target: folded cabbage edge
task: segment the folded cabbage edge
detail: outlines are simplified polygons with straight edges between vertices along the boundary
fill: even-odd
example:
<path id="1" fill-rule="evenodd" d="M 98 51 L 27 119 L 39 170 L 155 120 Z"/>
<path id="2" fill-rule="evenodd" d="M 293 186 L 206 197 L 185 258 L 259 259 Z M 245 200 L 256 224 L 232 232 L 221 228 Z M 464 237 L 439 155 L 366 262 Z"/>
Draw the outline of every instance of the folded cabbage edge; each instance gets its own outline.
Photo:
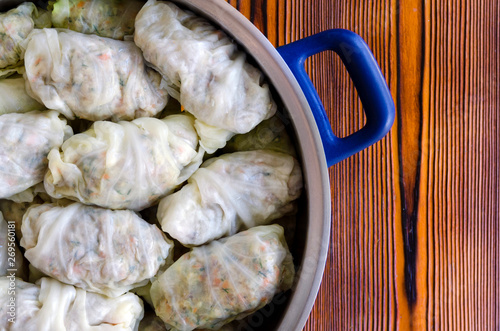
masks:
<path id="1" fill-rule="evenodd" d="M 247 133 L 264 120 L 273 116 L 277 108 L 270 91 L 261 71 L 247 62 L 245 53 L 239 50 L 236 44 L 223 32 L 217 29 L 208 21 L 169 2 L 150 0 L 143 7 L 136 18 L 134 40 L 141 50 L 149 64 L 162 74 L 166 86 L 170 94 L 180 102 L 185 109 L 196 117 L 199 128 L 202 146 L 210 152 L 222 147 L 234 134 Z"/>
<path id="2" fill-rule="evenodd" d="M 42 181 L 47 168 L 47 155 L 51 149 L 60 147 L 65 139 L 72 135 L 72 129 L 67 124 L 66 120 L 59 117 L 58 113 L 54 111 L 38 112 L 40 111 L 33 111 L 23 114 L 12 113 L 0 115 L 0 180 L 3 184 L 0 188 L 0 198 L 8 198 L 23 191 L 36 184 Z"/>
<path id="3" fill-rule="evenodd" d="M 32 31 L 23 43 L 25 50 L 24 54 L 26 89 L 29 95 L 49 108 L 59 111 L 70 120 L 77 117 L 93 121 L 102 120 L 132 120 L 136 118 L 154 116 L 164 108 L 168 101 L 168 93 L 160 87 L 161 75 L 150 68 L 146 67 L 141 51 L 133 42 L 115 40 L 94 35 L 89 35 L 63 29 L 37 29 Z M 73 54 L 67 57 L 63 54 Z"/>

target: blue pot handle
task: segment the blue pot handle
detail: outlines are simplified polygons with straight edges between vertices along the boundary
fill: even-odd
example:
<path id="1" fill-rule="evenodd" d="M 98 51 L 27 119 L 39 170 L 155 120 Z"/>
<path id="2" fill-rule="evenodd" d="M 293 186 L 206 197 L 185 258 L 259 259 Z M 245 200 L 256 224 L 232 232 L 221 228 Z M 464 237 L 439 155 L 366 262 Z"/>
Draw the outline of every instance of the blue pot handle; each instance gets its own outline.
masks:
<path id="1" fill-rule="evenodd" d="M 395 107 L 391 94 L 379 67 L 368 46 L 360 36 L 351 31 L 340 29 L 331 29 L 278 48 L 278 51 L 290 68 L 302 89 L 306 97 L 315 118 L 321 137 L 325 151 L 328 167 L 333 165 L 364 149 L 382 139 L 389 131 L 394 121 L 395 113 Z M 338 54 L 345 66 L 357 90 L 366 115 L 366 125 L 358 131 L 344 138 L 340 138 L 334 135 L 324 107 L 318 94 L 304 68 L 304 63 L 307 58 L 324 50 L 331 50 Z"/>

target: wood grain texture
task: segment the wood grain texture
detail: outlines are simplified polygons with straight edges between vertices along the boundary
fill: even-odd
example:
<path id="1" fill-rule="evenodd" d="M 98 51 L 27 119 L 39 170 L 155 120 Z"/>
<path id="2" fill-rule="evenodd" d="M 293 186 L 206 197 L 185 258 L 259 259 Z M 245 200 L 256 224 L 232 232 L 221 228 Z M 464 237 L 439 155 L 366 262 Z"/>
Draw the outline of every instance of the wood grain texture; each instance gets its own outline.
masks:
<path id="1" fill-rule="evenodd" d="M 332 28 L 347 28 L 360 34 L 370 46 L 387 80 L 397 107 L 396 121 L 390 134 L 372 147 L 330 168 L 332 200 L 332 228 L 330 248 L 322 285 L 305 330 L 435 330 L 500 330 L 500 130 L 500 51 L 500 7 L 498 1 L 478 0 L 434 0 L 230 0 L 229 2 L 244 14 L 277 46 Z M 364 123 L 361 104 L 347 74 L 340 61 L 328 51 L 308 59 L 306 67 L 324 103 L 336 135 L 345 136 L 361 128 Z"/>

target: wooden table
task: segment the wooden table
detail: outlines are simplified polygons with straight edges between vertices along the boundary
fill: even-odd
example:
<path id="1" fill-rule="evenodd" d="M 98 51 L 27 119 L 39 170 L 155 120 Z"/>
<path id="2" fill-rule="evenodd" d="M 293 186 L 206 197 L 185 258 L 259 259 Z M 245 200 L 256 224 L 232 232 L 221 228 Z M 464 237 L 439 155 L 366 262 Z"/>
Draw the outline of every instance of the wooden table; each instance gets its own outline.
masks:
<path id="1" fill-rule="evenodd" d="M 387 80 L 397 107 L 396 121 L 388 136 L 372 147 L 330 168 L 333 221 L 329 254 L 321 288 L 305 330 L 321 331 L 326 330 L 390 329 L 409 330 L 437 329 L 442 330 L 500 330 L 500 132 L 500 52 L 500 6 L 498 0 L 403 0 L 229 0 L 231 4 L 243 13 L 277 46 L 332 28 L 347 28 L 360 34 L 371 47 Z M 307 68 L 329 113 L 335 134 L 344 136 L 362 127 L 364 120 L 356 93 L 339 59 L 328 52 L 312 57 L 307 63 Z"/>

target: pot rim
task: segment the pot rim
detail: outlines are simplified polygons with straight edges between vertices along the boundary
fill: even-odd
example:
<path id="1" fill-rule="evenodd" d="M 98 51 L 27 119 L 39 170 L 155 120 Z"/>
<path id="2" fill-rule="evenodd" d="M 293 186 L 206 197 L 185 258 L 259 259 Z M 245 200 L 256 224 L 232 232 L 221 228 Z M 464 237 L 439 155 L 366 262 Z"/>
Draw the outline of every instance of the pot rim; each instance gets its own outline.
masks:
<path id="1" fill-rule="evenodd" d="M 330 241 L 331 215 L 331 197 L 329 175 L 323 146 L 318 129 L 309 105 L 303 92 L 294 76 L 285 62 L 271 43 L 245 16 L 228 3 L 222 0 L 171 0 L 214 22 L 236 41 L 244 50 L 252 56 L 280 96 L 291 119 L 298 141 L 304 178 L 304 188 L 307 198 L 307 218 L 308 222 L 303 255 L 296 276 L 296 281 L 292 290 L 292 295 L 287 308 L 278 326 L 278 330 L 302 330 L 308 318 L 314 304 L 321 282 L 325 266 Z"/>

